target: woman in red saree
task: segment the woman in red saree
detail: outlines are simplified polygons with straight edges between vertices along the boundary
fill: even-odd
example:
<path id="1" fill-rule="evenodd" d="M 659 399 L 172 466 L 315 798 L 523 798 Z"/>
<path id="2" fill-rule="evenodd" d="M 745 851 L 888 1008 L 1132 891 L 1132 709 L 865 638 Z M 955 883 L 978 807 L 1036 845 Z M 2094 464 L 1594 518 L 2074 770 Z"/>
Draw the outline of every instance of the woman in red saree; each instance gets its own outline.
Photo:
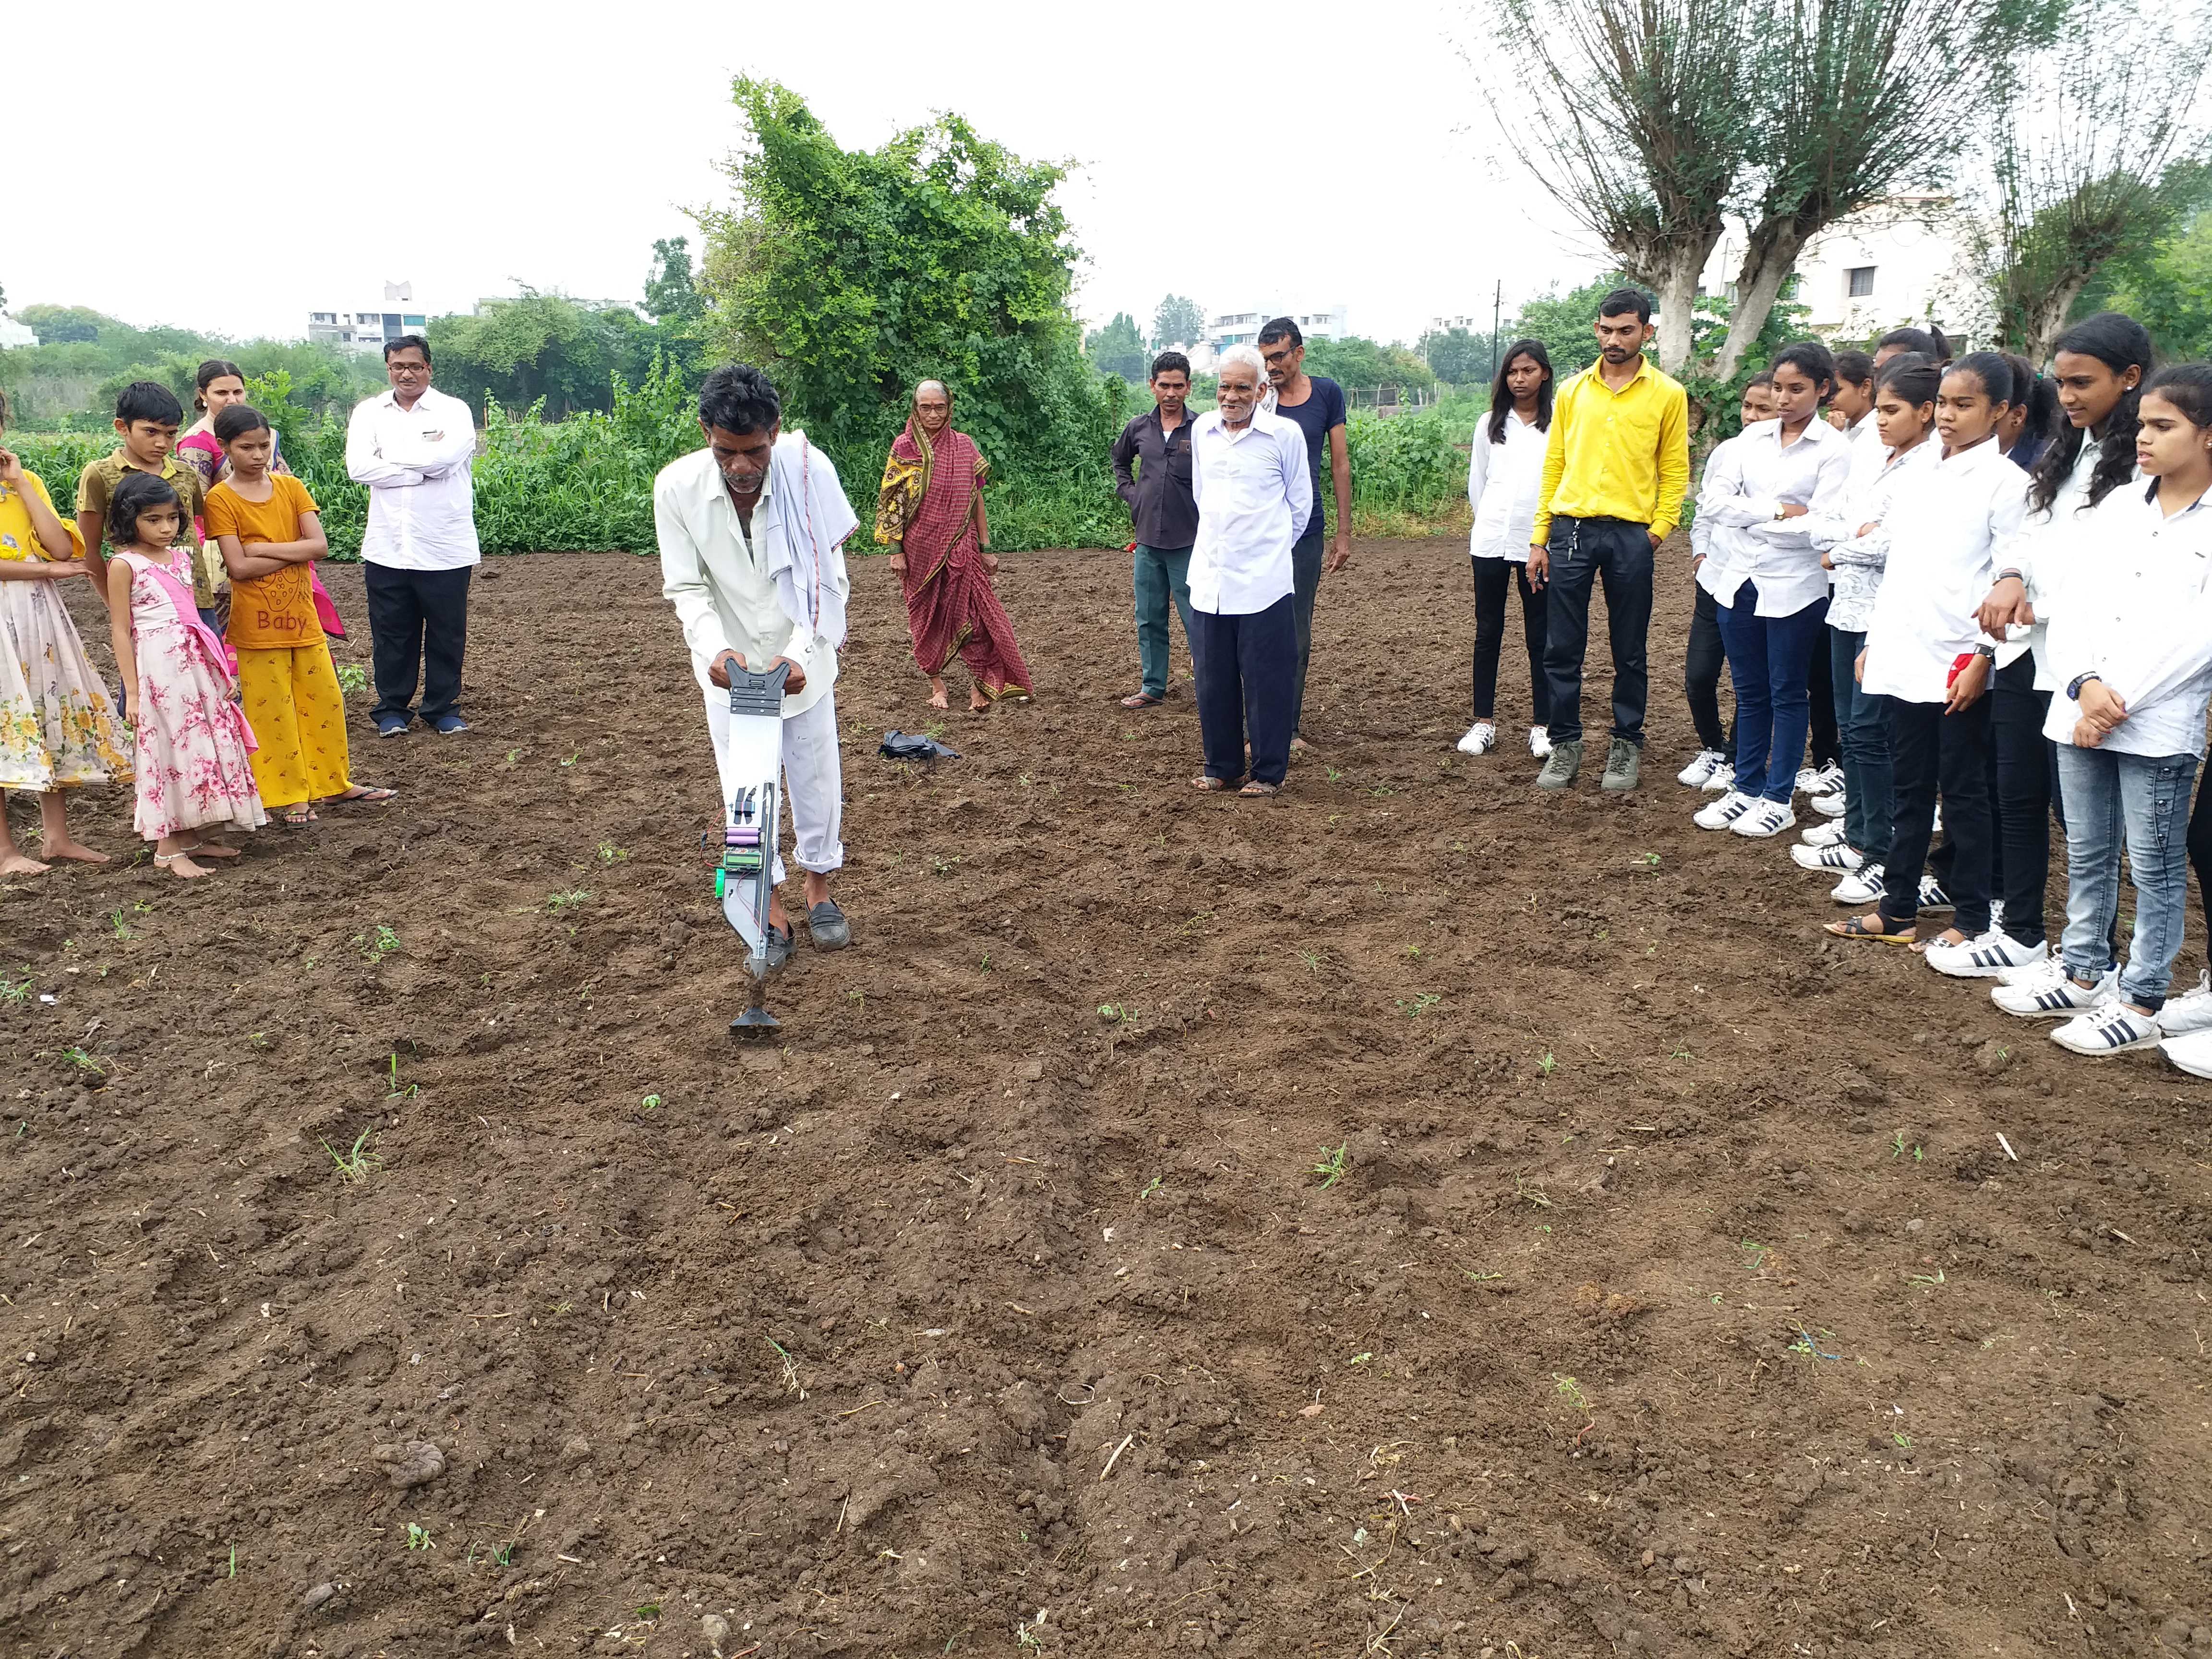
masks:
<path id="1" fill-rule="evenodd" d="M 974 677 L 969 708 L 982 712 L 1000 696 L 1030 697 L 1034 688 L 1008 617 L 990 580 L 1000 562 L 987 551 L 988 532 L 982 493 L 988 465 L 970 437 L 951 428 L 951 392 L 940 382 L 927 380 L 916 389 L 907 428 L 892 447 L 881 487 L 876 533 L 902 576 L 916 664 L 931 681 L 931 707 L 949 706 L 943 671 L 957 653 Z"/>

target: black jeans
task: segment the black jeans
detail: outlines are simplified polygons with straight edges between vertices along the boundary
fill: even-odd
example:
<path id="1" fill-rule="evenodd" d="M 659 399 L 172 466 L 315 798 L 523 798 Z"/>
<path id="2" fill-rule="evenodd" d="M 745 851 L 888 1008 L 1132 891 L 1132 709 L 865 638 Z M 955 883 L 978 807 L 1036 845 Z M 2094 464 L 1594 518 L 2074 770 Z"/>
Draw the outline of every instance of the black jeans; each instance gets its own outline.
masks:
<path id="1" fill-rule="evenodd" d="M 1648 696 L 1647 640 L 1653 599 L 1654 551 L 1646 525 L 1611 519 L 1554 516 L 1550 528 L 1546 661 L 1550 734 L 1554 742 L 1583 739 L 1582 687 L 1588 640 L 1590 595 L 1594 580 L 1601 580 L 1605 594 L 1613 673 L 1612 736 L 1642 746 Z"/>
<path id="2" fill-rule="evenodd" d="M 2200 772 L 2197 791 L 2187 829 L 2186 852 L 2191 866 L 2197 877 L 2207 926 L 2208 963 L 2212 964 L 2212 769 Z"/>
<path id="3" fill-rule="evenodd" d="M 1494 557 L 1476 557 L 1471 560 L 1476 599 L 1476 629 L 1471 671 L 1472 714 L 1475 720 L 1492 720 L 1495 713 L 1496 690 L 1509 586 L 1517 584 L 1531 682 L 1532 726 L 1548 726 L 1547 688 L 1543 664 L 1547 636 L 1547 599 L 1541 591 L 1531 587 L 1524 562 Z"/>
<path id="4" fill-rule="evenodd" d="M 1996 761 L 1999 893 L 2004 906 L 2004 932 L 2016 941 L 2033 946 L 2046 940 L 2045 892 L 2049 874 L 2054 746 L 2042 735 L 2051 694 L 2034 690 L 2034 657 L 2025 653 L 1992 677 L 1991 736 Z"/>
<path id="5" fill-rule="evenodd" d="M 1823 640 L 1814 649 L 1808 680 L 1809 725 L 1812 762 L 1816 768 L 1840 763 L 1842 751 L 1831 663 Z"/>
<path id="6" fill-rule="evenodd" d="M 1291 708 L 1292 735 L 1303 732 L 1303 711 L 1311 645 L 1312 621 L 1325 555 L 1325 532 L 1318 501 L 1306 534 L 1292 545 L 1294 617 L 1296 658 Z"/>
<path id="7" fill-rule="evenodd" d="M 1292 701 L 1297 659 L 1293 596 L 1286 595 L 1261 612 L 1218 615 L 1194 608 L 1190 617 L 1195 690 L 1206 775 L 1233 782 L 1247 770 L 1244 747 L 1248 731 L 1251 746 L 1250 773 L 1255 781 L 1279 786 L 1286 772 L 1292 728 Z"/>
<path id="8" fill-rule="evenodd" d="M 371 717 L 380 721 L 389 714 L 408 719 L 416 692 L 419 664 L 422 696 L 419 715 L 427 724 L 456 710 L 460 692 L 471 567 L 445 570 L 409 570 L 368 562 L 363 564 L 377 699 Z"/>
<path id="9" fill-rule="evenodd" d="M 1726 665 L 1724 647 L 1717 620 L 1717 606 L 1711 592 L 1699 585 L 1694 586 L 1695 604 L 1685 662 L 1685 694 L 1701 750 L 1719 751 L 1733 763 L 1735 756 L 1735 726 L 1733 719 L 1724 730 L 1720 720 L 1718 690 Z"/>
<path id="10" fill-rule="evenodd" d="M 1952 857 L 1946 883 L 1954 907 L 1954 927 L 1971 939 L 1987 931 L 1991 887 L 1993 834 L 1988 773 L 1992 701 L 1986 694 L 1961 712 L 1946 714 L 1945 705 L 1888 698 L 1885 714 L 1893 764 L 1893 823 L 1881 914 L 1889 927 L 1910 926 L 1917 916 L 1918 879 L 1927 858 L 1939 789 Z"/>

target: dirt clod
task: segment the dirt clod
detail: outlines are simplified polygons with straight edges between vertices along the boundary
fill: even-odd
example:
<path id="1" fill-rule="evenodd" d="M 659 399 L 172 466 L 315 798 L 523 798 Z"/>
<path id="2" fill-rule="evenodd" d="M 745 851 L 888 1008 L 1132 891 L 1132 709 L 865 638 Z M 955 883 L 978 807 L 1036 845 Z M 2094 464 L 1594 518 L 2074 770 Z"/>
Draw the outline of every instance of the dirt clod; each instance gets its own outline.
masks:
<path id="1" fill-rule="evenodd" d="M 377 1445 L 373 1451 L 373 1460 L 382 1468 L 388 1485 L 404 1491 L 424 1485 L 443 1474 L 447 1467 L 444 1454 L 436 1444 L 425 1441 Z"/>

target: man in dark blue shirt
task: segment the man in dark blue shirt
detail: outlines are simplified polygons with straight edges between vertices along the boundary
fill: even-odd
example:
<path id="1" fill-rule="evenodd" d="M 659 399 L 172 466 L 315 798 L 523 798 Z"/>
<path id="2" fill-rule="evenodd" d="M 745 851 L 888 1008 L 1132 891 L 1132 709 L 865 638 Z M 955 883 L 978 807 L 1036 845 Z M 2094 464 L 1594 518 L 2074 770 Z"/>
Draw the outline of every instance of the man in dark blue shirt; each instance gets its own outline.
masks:
<path id="1" fill-rule="evenodd" d="M 1293 319 L 1280 316 L 1268 322 L 1259 333 L 1259 346 L 1273 391 L 1274 412 L 1300 426 L 1305 436 L 1314 504 L 1312 520 L 1293 550 L 1294 617 L 1297 649 L 1293 706 L 1293 750 L 1304 749 L 1302 715 L 1310 648 L 1314 606 L 1323 570 L 1340 571 L 1351 556 L 1351 473 L 1346 440 L 1346 404 L 1341 388 L 1331 379 L 1305 374 L 1303 334 Z M 1323 498 L 1320 485 L 1322 454 L 1329 459 L 1334 503 L 1334 541 L 1324 564 Z"/>

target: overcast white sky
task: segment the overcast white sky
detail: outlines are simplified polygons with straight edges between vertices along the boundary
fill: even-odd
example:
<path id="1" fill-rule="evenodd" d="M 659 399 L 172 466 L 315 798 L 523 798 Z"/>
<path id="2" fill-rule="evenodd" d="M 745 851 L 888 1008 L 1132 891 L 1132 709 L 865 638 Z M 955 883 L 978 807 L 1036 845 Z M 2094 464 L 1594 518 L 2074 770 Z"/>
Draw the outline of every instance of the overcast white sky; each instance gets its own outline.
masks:
<path id="1" fill-rule="evenodd" d="M 65 7 L 19 7 L 9 22 L 8 149 L 40 181 L 0 232 L 0 280 L 10 303 L 82 303 L 137 324 L 167 323 L 240 335 L 301 335 L 307 311 L 378 304 L 385 278 L 412 280 L 418 306 L 445 312 L 526 283 L 586 298 L 635 299 L 655 237 L 689 232 L 683 209 L 729 194 L 716 165 L 739 137 L 727 84 L 739 70 L 780 79 L 802 94 L 843 145 L 858 149 L 950 108 L 1020 154 L 1078 163 L 1063 198 L 1087 257 L 1078 307 L 1092 323 L 1127 308 L 1143 324 L 1170 289 L 1218 309 L 1349 304 L 1358 332 L 1412 340 L 1436 313 L 1488 313 L 1492 283 L 1505 280 L 1505 307 L 1596 266 L 1538 186 L 1492 164 L 1495 129 L 1452 42 L 1464 29 L 1462 7 L 1425 0 L 1066 6 L 1001 0 L 930 7 L 866 0 L 519 7 L 475 0 L 345 6 L 269 1 L 190 28 L 173 9 L 131 4 L 105 11 L 93 37 Z M 195 222 L 174 216 L 195 189 L 204 214 Z M 149 126 L 163 107 L 177 117 L 172 132 Z"/>

